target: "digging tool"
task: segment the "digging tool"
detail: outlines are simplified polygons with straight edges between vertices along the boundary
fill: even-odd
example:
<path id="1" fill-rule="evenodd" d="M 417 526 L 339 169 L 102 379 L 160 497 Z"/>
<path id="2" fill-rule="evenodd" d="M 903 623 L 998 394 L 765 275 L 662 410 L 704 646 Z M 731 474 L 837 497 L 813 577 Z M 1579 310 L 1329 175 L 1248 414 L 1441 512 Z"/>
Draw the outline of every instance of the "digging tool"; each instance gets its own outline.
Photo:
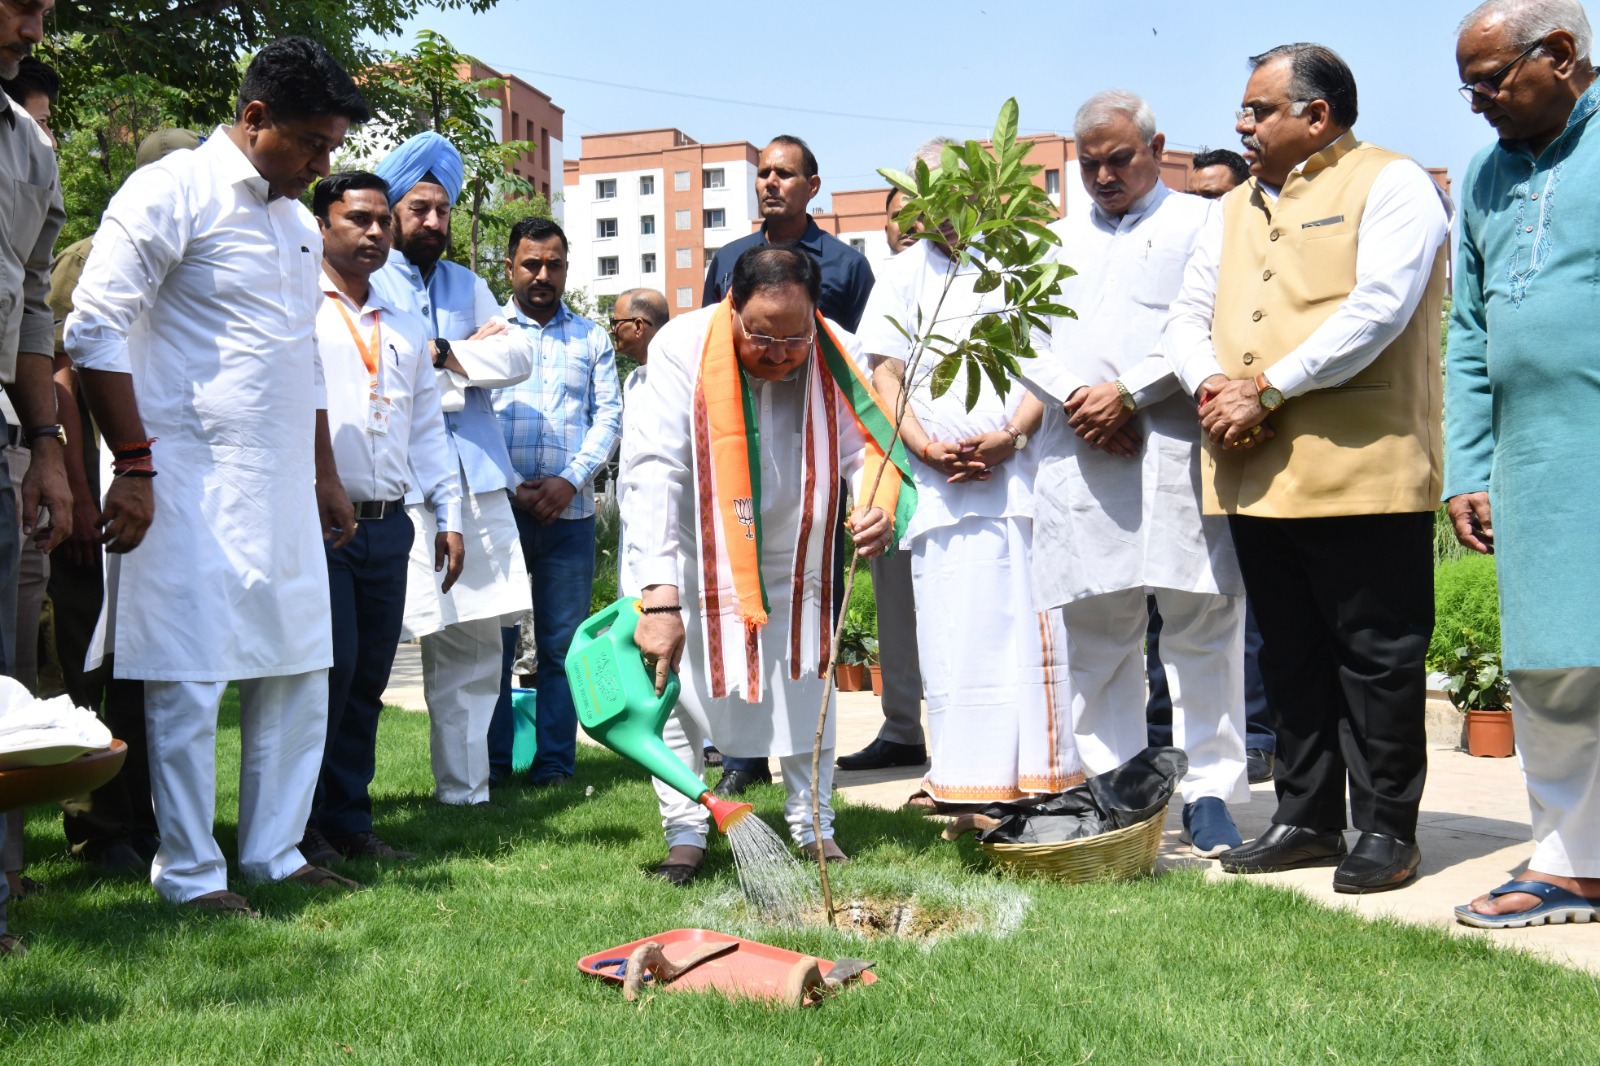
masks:
<path id="1" fill-rule="evenodd" d="M 1001 825 L 1000 820 L 977 813 L 966 813 L 956 817 L 952 822 L 945 827 L 941 834 L 944 840 L 953 841 L 965 834 L 976 830 L 985 832 Z"/>
<path id="2" fill-rule="evenodd" d="M 696 950 L 675 963 L 667 958 L 660 943 L 654 940 L 641 945 L 627 958 L 623 975 L 623 996 L 630 1001 L 637 999 L 647 978 L 653 978 L 658 986 L 667 984 L 704 962 L 736 950 L 738 942 L 730 941 L 708 945 Z"/>
<path id="3" fill-rule="evenodd" d="M 781 1005 L 797 1008 L 806 1006 L 827 995 L 834 994 L 850 981 L 859 977 L 876 964 L 867 960 L 841 958 L 834 963 L 825 977 L 821 970 L 821 963 L 815 957 L 805 956 L 795 962 L 789 972 L 779 1001 Z"/>

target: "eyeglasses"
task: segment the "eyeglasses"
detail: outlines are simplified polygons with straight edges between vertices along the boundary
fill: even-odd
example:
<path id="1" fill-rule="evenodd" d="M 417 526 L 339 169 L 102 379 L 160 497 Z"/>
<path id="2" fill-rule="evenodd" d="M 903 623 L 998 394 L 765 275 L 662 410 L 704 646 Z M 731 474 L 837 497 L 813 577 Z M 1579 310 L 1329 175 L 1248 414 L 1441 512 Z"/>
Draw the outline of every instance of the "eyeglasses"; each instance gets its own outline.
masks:
<path id="1" fill-rule="evenodd" d="M 621 318 L 612 317 L 610 320 L 610 330 L 615 331 L 621 324 L 630 322 L 639 323 L 645 323 L 650 321 L 642 316 L 630 316 Z"/>
<path id="2" fill-rule="evenodd" d="M 1306 100 L 1294 100 L 1276 104 L 1253 106 L 1248 105 L 1235 112 L 1236 124 L 1243 127 L 1253 128 L 1261 121 L 1282 108 L 1298 106 L 1310 102 Z"/>
<path id="3" fill-rule="evenodd" d="M 1491 100 L 1499 95 L 1503 83 L 1513 68 L 1534 52 L 1542 47 L 1545 41 L 1541 38 L 1493 74 L 1475 82 L 1462 84 L 1457 90 L 1470 105 L 1476 97 L 1481 97 L 1485 100 Z"/>
<path id="4" fill-rule="evenodd" d="M 735 315 L 741 330 L 754 348 L 759 352 L 765 352 L 775 345 L 780 346 L 790 355 L 799 354 L 809 349 L 816 340 L 815 332 L 805 336 L 787 337 L 781 338 L 751 333 L 744 324 L 741 315 L 736 310 Z"/>

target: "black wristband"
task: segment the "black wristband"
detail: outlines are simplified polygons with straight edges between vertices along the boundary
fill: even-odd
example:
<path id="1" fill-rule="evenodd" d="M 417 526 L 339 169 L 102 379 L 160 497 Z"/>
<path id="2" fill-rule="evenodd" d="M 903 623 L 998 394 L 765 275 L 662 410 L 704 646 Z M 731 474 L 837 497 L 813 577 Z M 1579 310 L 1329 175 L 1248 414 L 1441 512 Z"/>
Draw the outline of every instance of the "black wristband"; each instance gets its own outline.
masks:
<path id="1" fill-rule="evenodd" d="M 443 338 L 435 338 L 434 345 L 436 354 L 433 363 L 435 369 L 443 369 L 446 362 L 452 354 L 450 342 Z"/>
<path id="2" fill-rule="evenodd" d="M 673 605 L 665 605 L 641 608 L 641 613 L 646 615 L 655 614 L 676 613 L 682 610 L 681 604 L 675 604 Z"/>

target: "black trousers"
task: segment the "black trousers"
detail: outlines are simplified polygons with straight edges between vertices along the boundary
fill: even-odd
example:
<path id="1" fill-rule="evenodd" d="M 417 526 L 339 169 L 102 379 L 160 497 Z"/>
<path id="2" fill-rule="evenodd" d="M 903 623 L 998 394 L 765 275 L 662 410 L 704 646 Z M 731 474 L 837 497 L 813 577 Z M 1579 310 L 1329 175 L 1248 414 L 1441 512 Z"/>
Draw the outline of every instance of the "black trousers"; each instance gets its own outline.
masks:
<path id="1" fill-rule="evenodd" d="M 1356 829 L 1413 841 L 1426 772 L 1425 655 L 1433 627 L 1432 516 L 1428 512 L 1305 519 L 1278 519 L 1232 516 L 1230 522 L 1243 577 L 1263 638 L 1260 660 L 1268 701 L 1278 715 L 1276 789 L 1279 801 L 1273 822 L 1325 830 L 1346 827 L 1346 783 L 1348 779 L 1350 820 Z"/>

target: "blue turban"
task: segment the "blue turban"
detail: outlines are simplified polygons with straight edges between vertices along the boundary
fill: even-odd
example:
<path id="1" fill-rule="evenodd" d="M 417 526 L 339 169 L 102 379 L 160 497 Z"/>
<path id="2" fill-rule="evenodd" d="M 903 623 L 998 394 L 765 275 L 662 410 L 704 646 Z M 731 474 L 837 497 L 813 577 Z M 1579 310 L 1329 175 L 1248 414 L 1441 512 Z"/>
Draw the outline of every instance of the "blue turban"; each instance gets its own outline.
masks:
<path id="1" fill-rule="evenodd" d="M 435 132 L 428 131 L 413 136 L 387 154 L 374 168 L 374 172 L 388 182 L 390 206 L 401 200 L 425 175 L 438 180 L 452 204 L 460 196 L 464 179 L 464 165 L 460 153 L 447 139 Z"/>

